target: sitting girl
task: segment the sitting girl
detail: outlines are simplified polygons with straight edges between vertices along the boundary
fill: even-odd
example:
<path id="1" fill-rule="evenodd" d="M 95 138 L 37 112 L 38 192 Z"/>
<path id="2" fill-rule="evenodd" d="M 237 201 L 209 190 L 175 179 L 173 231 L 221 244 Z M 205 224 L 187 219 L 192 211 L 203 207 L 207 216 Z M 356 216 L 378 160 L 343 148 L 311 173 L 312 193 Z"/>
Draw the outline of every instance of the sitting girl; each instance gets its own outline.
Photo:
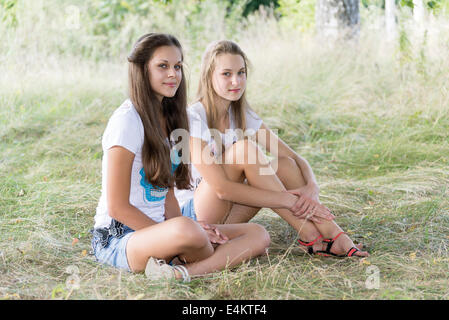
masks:
<path id="1" fill-rule="evenodd" d="M 319 202 L 319 189 L 312 170 L 307 161 L 296 153 L 268 128 L 266 124 L 250 109 L 245 97 L 247 71 L 247 57 L 238 45 L 230 41 L 219 41 L 209 45 L 203 57 L 198 92 L 198 101 L 188 108 L 191 138 L 190 144 L 193 190 L 175 190 L 178 200 L 186 214 L 207 222 L 228 224 L 247 222 L 263 207 L 271 208 L 298 232 L 300 247 L 308 252 L 328 256 L 348 257 L 355 256 L 369 256 L 367 252 L 361 251 L 334 221 L 334 217 L 328 209 Z M 259 144 L 277 159 L 270 163 L 260 149 Z"/>
<path id="2" fill-rule="evenodd" d="M 144 272 L 150 279 L 171 278 L 189 280 L 191 276 L 206 274 L 239 264 L 243 261 L 264 253 L 270 242 L 269 235 L 262 226 L 255 224 L 214 225 L 195 221 L 182 215 L 174 193 L 174 185 L 181 189 L 190 187 L 190 170 L 188 164 L 171 162 L 174 142 L 170 137 L 172 131 L 179 128 L 188 130 L 188 120 L 186 112 L 186 84 L 184 76 L 182 48 L 177 39 L 170 35 L 151 33 L 139 38 L 129 56 L 129 97 L 112 115 L 105 130 L 102 141 L 104 156 L 102 162 L 102 192 L 97 209 L 92 241 L 93 252 L 98 261 L 133 272 Z M 178 263 L 165 264 L 173 260 Z"/>

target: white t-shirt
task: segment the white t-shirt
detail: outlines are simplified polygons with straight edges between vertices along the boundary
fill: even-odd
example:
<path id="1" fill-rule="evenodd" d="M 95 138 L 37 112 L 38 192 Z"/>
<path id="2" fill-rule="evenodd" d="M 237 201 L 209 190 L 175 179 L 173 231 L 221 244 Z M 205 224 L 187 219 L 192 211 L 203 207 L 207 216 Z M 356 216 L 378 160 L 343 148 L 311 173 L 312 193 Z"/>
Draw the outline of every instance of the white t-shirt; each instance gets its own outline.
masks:
<path id="1" fill-rule="evenodd" d="M 132 166 L 129 203 L 138 209 L 156 222 L 159 223 L 165 220 L 165 200 L 168 188 L 155 187 L 148 183 L 145 178 L 145 174 L 142 163 L 142 156 L 141 152 L 144 141 L 144 129 L 143 124 L 139 115 L 131 101 L 128 98 L 113 114 L 109 120 L 102 139 L 103 158 L 102 161 L 102 189 L 101 196 L 96 211 L 94 228 L 108 227 L 112 219 L 108 214 L 106 197 L 107 193 L 107 187 L 106 182 L 108 162 L 107 161 L 107 150 L 114 146 L 120 146 L 125 148 L 135 154 Z"/>
<path id="2" fill-rule="evenodd" d="M 207 142 L 213 153 L 217 148 L 215 141 L 211 135 L 207 120 L 206 110 L 201 102 L 196 102 L 196 103 L 187 108 L 190 135 L 195 138 L 199 138 Z M 175 195 L 181 208 L 186 203 L 193 198 L 194 192 L 198 186 L 202 179 L 201 175 L 192 163 L 191 168 L 191 174 L 192 178 L 191 183 L 194 189 L 188 190 L 180 190 L 175 188 Z M 231 108 L 228 109 L 230 124 L 230 128 L 226 130 L 224 134 L 220 132 L 223 148 L 227 148 L 238 140 L 238 133 L 234 121 L 234 116 Z M 248 134 L 251 135 L 257 132 L 262 124 L 262 121 L 254 111 L 247 109 L 245 116 L 246 116 L 246 130 L 244 134 Z"/>

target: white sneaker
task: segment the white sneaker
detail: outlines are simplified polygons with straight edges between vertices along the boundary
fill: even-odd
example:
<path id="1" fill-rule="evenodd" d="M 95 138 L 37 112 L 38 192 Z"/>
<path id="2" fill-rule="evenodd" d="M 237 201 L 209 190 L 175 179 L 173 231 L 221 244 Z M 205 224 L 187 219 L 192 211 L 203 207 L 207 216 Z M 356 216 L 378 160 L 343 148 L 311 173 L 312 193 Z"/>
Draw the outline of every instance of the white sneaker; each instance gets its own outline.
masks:
<path id="1" fill-rule="evenodd" d="M 183 278 L 183 282 L 190 282 L 190 277 L 186 268 L 180 265 L 176 266 L 170 266 L 163 260 L 156 259 L 151 256 L 148 261 L 145 270 L 145 276 L 151 280 L 158 280 L 165 279 L 167 280 L 176 279 L 175 274 L 175 270 L 179 271 Z"/>

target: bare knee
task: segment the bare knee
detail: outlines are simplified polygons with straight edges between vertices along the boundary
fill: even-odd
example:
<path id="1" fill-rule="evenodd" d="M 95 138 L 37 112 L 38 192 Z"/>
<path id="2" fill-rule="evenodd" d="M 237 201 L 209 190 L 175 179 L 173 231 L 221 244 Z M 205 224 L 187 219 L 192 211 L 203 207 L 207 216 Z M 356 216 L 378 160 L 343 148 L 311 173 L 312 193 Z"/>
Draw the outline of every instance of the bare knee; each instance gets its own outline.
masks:
<path id="1" fill-rule="evenodd" d="M 280 157 L 272 161 L 271 165 L 276 174 L 284 184 L 294 178 L 295 183 L 299 183 L 301 186 L 305 184 L 305 181 L 303 177 L 301 169 L 293 158 L 286 156 L 288 157 Z"/>
<path id="2" fill-rule="evenodd" d="M 182 248 L 202 248 L 208 244 L 209 242 L 208 236 L 198 223 L 191 219 L 183 216 L 179 217 L 173 218 L 172 225 L 170 230 L 172 241 Z"/>
<path id="3" fill-rule="evenodd" d="M 296 163 L 296 161 L 292 158 L 287 156 L 285 157 L 279 157 L 271 162 L 272 167 L 273 167 L 278 175 L 282 175 L 288 172 L 292 169 L 299 169 L 299 168 Z"/>
<path id="4" fill-rule="evenodd" d="M 268 161 L 263 153 L 260 149 L 257 144 L 250 140 L 246 139 L 242 139 L 233 144 L 226 152 L 226 164 L 268 164 Z"/>
<path id="5" fill-rule="evenodd" d="M 271 243 L 271 239 L 269 234 L 267 230 L 261 225 L 254 223 L 248 223 L 247 225 L 249 229 L 249 233 L 252 238 L 254 239 L 256 255 L 260 255 L 264 254 L 269 247 Z"/>

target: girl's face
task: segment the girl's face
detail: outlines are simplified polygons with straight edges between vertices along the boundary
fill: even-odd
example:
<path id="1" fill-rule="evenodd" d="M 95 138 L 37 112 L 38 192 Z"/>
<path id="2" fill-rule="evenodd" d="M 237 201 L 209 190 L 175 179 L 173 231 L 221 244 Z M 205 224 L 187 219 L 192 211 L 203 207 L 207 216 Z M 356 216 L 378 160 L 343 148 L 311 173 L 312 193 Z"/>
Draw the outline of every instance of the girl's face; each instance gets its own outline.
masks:
<path id="1" fill-rule="evenodd" d="M 239 100 L 243 94 L 246 88 L 246 74 L 245 61 L 241 55 L 227 54 L 221 54 L 216 57 L 215 66 L 212 76 L 212 82 L 213 88 L 218 96 L 227 101 L 230 102 Z"/>
<path id="2" fill-rule="evenodd" d="M 161 46 L 155 50 L 152 57 L 148 63 L 151 87 L 159 100 L 162 101 L 163 97 L 174 97 L 182 79 L 182 56 L 180 50 L 174 46 Z"/>

